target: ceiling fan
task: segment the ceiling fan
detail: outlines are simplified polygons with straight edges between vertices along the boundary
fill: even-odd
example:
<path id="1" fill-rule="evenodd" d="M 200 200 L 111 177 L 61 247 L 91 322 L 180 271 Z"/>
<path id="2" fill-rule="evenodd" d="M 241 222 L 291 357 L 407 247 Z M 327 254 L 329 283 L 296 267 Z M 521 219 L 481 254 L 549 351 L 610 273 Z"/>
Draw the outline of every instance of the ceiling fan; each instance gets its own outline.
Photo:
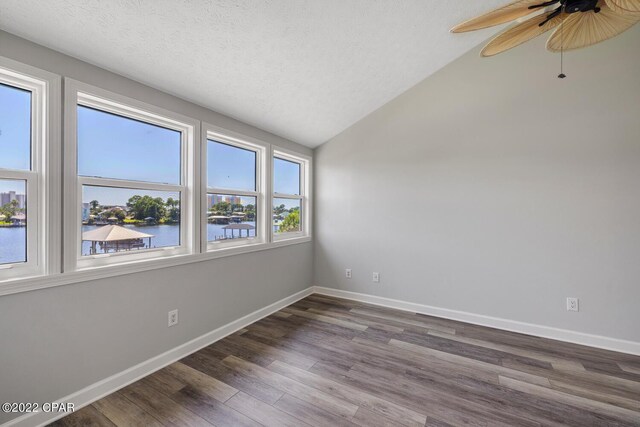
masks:
<path id="1" fill-rule="evenodd" d="M 550 30 L 556 28 L 547 41 L 546 48 L 553 53 L 576 49 L 592 45 L 616 36 L 630 28 L 640 20 L 640 0 L 518 0 L 492 11 L 457 25 L 451 30 L 454 34 L 486 28 L 520 19 L 535 13 L 532 17 L 505 30 L 490 41 L 481 51 L 481 56 L 486 57 L 492 56 L 517 46 Z"/>

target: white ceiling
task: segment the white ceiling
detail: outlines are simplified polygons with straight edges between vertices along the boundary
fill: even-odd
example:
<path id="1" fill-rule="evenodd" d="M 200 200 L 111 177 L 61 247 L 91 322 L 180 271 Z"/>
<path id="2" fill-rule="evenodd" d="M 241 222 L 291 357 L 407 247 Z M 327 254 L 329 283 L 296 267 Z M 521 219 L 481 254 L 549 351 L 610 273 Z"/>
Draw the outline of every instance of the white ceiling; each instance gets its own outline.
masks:
<path id="1" fill-rule="evenodd" d="M 467 51 L 491 34 L 491 30 L 459 35 L 449 34 L 448 29 L 457 23 L 501 4 L 504 0 L 117 0 L 2 0 L 0 7 L 0 28 L 17 35 L 170 93 L 302 144 L 313 147 L 326 141 Z"/>

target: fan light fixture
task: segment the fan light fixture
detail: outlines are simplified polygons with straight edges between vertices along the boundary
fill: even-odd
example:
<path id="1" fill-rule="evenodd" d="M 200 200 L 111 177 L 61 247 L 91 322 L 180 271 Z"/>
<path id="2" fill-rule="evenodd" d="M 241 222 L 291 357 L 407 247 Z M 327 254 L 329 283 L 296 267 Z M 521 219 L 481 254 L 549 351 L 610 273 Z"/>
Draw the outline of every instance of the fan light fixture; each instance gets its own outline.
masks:
<path id="1" fill-rule="evenodd" d="M 452 28 L 451 33 L 461 33 L 491 27 L 523 18 L 533 13 L 543 11 L 524 21 L 511 26 L 491 40 L 481 51 L 481 56 L 488 57 L 504 52 L 555 28 L 547 42 L 546 49 L 552 52 L 562 52 L 590 46 L 616 36 L 630 28 L 640 20 L 640 0 L 519 0 L 462 23 Z M 558 77 L 562 78 L 566 77 L 562 72 Z"/>

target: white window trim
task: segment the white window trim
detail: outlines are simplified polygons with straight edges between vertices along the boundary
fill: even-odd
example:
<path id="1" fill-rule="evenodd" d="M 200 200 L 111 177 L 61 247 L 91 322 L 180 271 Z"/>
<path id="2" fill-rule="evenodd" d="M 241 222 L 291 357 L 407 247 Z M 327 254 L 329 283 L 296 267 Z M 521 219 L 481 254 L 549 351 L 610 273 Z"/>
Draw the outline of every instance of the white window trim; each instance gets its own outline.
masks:
<path id="1" fill-rule="evenodd" d="M 54 274 L 59 271 L 60 202 L 59 155 L 60 151 L 59 130 L 59 109 L 61 81 L 59 76 L 0 56 L 0 82 L 12 86 L 31 91 L 31 171 L 0 169 L 0 179 L 4 178 L 24 180 L 27 197 L 27 262 L 0 265 L 0 281 L 38 276 L 46 274 Z"/>
<path id="2" fill-rule="evenodd" d="M 201 204 L 203 208 L 201 223 L 201 244 L 203 252 L 210 252 L 227 251 L 236 247 L 235 252 L 241 253 L 243 248 L 247 249 L 268 244 L 270 237 L 268 231 L 268 225 L 266 213 L 268 209 L 267 200 L 267 189 L 270 173 L 268 169 L 268 160 L 271 148 L 270 144 L 241 134 L 229 131 L 208 123 L 202 123 L 202 143 L 201 152 L 202 160 L 201 169 L 202 173 L 201 180 L 201 185 L 204 189 Z M 240 238 L 227 241 L 209 242 L 207 230 L 208 224 L 208 216 L 206 211 L 207 199 L 207 194 L 224 194 L 256 197 L 256 218 L 257 232 L 255 238 Z M 225 188 L 208 187 L 208 177 L 207 154 L 209 140 L 218 142 L 239 148 L 256 152 L 256 191 L 247 191 Z"/>
<path id="3" fill-rule="evenodd" d="M 190 254 L 197 252 L 197 211 L 200 200 L 195 196 L 199 190 L 199 183 L 194 177 L 199 175 L 199 163 L 193 160 L 200 154 L 194 139 L 199 130 L 199 122 L 176 113 L 70 79 L 65 79 L 65 165 L 64 268 L 65 272 L 95 268 Z M 179 185 L 162 184 L 125 180 L 77 176 L 77 105 L 86 106 L 128 117 L 179 131 L 182 135 L 181 154 L 181 181 Z M 179 191 L 181 195 L 181 206 L 180 245 L 175 247 L 146 249 L 138 251 L 81 256 L 81 205 L 83 185 L 96 185 L 159 191 Z"/>
<path id="4" fill-rule="evenodd" d="M 311 176 L 311 157 L 278 147 L 274 147 L 271 156 L 271 168 L 273 171 L 275 158 L 278 158 L 296 163 L 300 165 L 300 195 L 277 193 L 273 192 L 270 201 L 271 210 L 273 205 L 273 199 L 278 198 L 282 198 L 296 200 L 300 200 L 302 213 L 301 220 L 302 224 L 301 231 L 297 232 L 277 233 L 273 230 L 272 221 L 272 216 L 270 213 L 270 220 L 271 238 L 273 242 L 309 241 L 311 237 L 312 223 L 312 217 L 311 194 L 312 189 Z M 271 179 L 273 187 L 274 174 L 273 174 Z"/>

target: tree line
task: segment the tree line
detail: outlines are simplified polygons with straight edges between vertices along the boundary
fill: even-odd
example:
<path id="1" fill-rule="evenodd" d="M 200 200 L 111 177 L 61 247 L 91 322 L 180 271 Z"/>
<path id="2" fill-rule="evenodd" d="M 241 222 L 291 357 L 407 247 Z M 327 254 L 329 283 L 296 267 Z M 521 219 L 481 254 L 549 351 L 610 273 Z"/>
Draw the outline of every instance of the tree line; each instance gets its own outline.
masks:
<path id="1" fill-rule="evenodd" d="M 251 221 L 255 219 L 256 213 L 256 208 L 254 204 L 249 204 L 245 205 L 232 203 L 226 201 L 222 201 L 215 204 L 209 209 L 210 213 L 218 215 L 228 216 L 233 215 L 233 213 L 241 212 L 246 214 L 246 219 Z"/>
<path id="2" fill-rule="evenodd" d="M 137 222 L 145 222 L 151 219 L 155 222 L 162 223 L 175 223 L 180 221 L 180 204 L 179 200 L 169 197 L 166 201 L 160 197 L 155 198 L 147 195 L 134 195 L 127 201 L 125 209 L 118 207 L 107 208 L 101 205 L 99 201 L 93 200 L 89 203 L 90 207 L 90 213 L 93 217 L 105 220 L 111 218 L 115 218 L 120 222 L 136 223 Z M 93 222 L 94 218 L 90 218 L 89 223 Z"/>
<path id="3" fill-rule="evenodd" d="M 284 204 L 278 206 L 274 206 L 274 213 L 275 219 L 278 219 L 282 221 L 279 225 L 278 232 L 291 232 L 300 231 L 300 208 L 297 206 L 290 209 L 287 209 Z"/>
<path id="4" fill-rule="evenodd" d="M 107 209 L 96 200 L 89 202 L 91 216 L 88 223 L 93 223 L 96 218 L 107 220 L 111 218 L 116 218 L 118 222 L 134 223 L 139 222 L 145 222 L 150 218 L 159 223 L 177 223 L 180 219 L 180 204 L 179 200 L 169 197 L 166 201 L 160 197 L 134 195 L 126 202 L 126 209 L 115 207 Z M 273 208 L 274 219 L 280 220 L 279 231 L 283 232 L 300 231 L 300 208 L 296 206 L 288 210 L 285 205 L 281 204 Z M 229 216 L 239 212 L 246 214 L 246 220 L 253 221 L 256 216 L 256 206 L 252 204 L 243 205 L 222 201 L 213 205 L 210 209 L 210 213 L 220 215 Z M 14 213 L 6 218 L 15 215 Z"/>
<path id="5" fill-rule="evenodd" d="M 0 207 L 0 222 L 10 222 L 12 217 L 19 213 L 24 213 L 25 209 L 18 208 L 19 202 L 16 200 L 11 200 L 10 202 Z"/>

